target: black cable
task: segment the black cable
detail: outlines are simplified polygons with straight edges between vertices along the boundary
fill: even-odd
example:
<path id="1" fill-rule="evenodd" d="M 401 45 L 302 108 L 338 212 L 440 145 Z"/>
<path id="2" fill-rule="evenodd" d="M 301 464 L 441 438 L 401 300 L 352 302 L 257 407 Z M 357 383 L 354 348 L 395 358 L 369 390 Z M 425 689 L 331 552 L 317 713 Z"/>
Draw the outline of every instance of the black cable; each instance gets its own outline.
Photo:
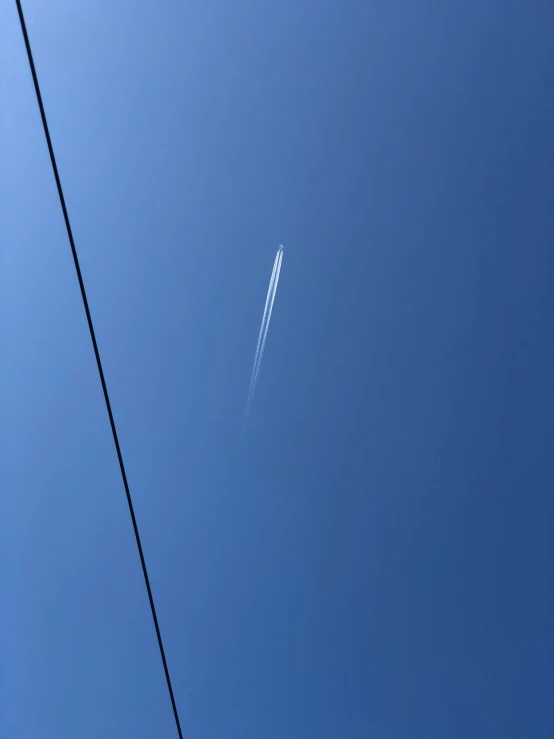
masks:
<path id="1" fill-rule="evenodd" d="M 20 0 L 16 1 L 20 22 L 32 75 L 36 94 L 58 192 L 82 297 L 103 391 L 106 406 L 108 414 L 132 522 L 148 596 L 167 684 L 177 728 L 179 739 L 183 739 L 178 713 L 172 687 L 156 612 L 132 501 L 112 411 L 105 379 L 81 272 L 59 175 L 45 113 L 22 8 Z"/>

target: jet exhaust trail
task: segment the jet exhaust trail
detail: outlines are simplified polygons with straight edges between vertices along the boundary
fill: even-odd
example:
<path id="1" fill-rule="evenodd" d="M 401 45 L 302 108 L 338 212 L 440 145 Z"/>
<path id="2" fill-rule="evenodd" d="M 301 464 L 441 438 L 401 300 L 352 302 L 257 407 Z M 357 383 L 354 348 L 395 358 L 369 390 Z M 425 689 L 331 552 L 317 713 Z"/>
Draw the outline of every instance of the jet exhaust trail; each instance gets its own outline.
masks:
<path id="1" fill-rule="evenodd" d="M 278 249 L 275 259 L 264 307 L 264 310 L 257 343 L 252 372 L 248 396 L 245 413 L 245 422 L 249 415 L 258 379 L 269 328 L 281 267 L 283 255 L 283 249 L 282 244 Z"/>
<path id="2" fill-rule="evenodd" d="M 252 371 L 249 389 L 247 405 L 247 410 L 249 405 L 253 387 L 255 383 L 256 368 L 257 368 L 260 349 L 267 317 L 270 300 L 279 261 L 279 251 L 275 259 L 272 271 L 268 290 L 265 302 L 263 315 L 258 338 Z"/>
<path id="3" fill-rule="evenodd" d="M 254 382 L 254 387 L 256 386 L 258 379 L 262 359 L 266 341 L 276 293 L 278 280 L 280 274 L 282 258 L 282 252 L 281 255 L 275 276 L 272 293 L 267 316 L 267 320 L 265 326 L 264 333 L 259 353 Z"/>

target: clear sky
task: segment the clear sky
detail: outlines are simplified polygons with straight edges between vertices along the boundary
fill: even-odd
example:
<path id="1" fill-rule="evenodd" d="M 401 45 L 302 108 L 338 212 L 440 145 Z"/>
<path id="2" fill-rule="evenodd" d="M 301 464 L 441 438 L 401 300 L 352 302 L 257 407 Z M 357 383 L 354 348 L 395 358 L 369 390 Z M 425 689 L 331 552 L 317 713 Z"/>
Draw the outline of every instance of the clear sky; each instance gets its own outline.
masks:
<path id="1" fill-rule="evenodd" d="M 548 739 L 553 727 L 554 430 L 554 87 L 553 7 L 550 1 L 351 0 L 88 2 L 26 0 L 27 23 L 130 481 L 185 737 L 197 739 L 445 739 Z M 0 14 L 0 735 L 9 739 L 135 739 L 176 736 L 132 529 L 14 3 L 2 2 Z M 285 248 L 281 278 L 249 428 L 240 435 L 255 345 L 273 259 L 280 242 Z"/>

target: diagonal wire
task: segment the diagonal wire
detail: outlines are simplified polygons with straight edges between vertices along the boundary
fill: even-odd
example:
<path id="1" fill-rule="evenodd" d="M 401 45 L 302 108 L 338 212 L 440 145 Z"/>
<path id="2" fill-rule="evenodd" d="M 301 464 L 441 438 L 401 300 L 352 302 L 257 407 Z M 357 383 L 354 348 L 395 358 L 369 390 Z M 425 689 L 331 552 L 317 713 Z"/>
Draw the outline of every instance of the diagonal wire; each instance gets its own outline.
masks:
<path id="1" fill-rule="evenodd" d="M 179 718 L 169 673 L 152 593 L 130 492 L 119 442 L 95 334 L 77 254 L 64 197 L 48 126 L 24 17 L 20 0 L 16 0 L 16 3 L 37 99 L 61 206 L 72 253 L 97 365 L 109 419 L 122 477 L 140 559 L 162 661 L 179 739 L 183 739 Z"/>

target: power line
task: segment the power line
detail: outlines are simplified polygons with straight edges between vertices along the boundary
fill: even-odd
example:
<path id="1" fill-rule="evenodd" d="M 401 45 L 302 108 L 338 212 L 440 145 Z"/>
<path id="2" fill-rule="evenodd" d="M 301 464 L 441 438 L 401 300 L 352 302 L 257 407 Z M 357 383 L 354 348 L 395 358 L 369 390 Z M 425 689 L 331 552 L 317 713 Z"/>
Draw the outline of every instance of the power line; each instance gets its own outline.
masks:
<path id="1" fill-rule="evenodd" d="M 106 384 L 92 320 L 73 236 L 54 153 L 31 49 L 22 8 L 21 1 L 16 0 L 16 3 L 37 99 L 61 206 L 72 253 L 95 356 L 119 464 L 140 559 L 155 629 L 179 738 L 183 739 L 179 718 L 166 659 L 155 607 L 131 496 Z"/>

